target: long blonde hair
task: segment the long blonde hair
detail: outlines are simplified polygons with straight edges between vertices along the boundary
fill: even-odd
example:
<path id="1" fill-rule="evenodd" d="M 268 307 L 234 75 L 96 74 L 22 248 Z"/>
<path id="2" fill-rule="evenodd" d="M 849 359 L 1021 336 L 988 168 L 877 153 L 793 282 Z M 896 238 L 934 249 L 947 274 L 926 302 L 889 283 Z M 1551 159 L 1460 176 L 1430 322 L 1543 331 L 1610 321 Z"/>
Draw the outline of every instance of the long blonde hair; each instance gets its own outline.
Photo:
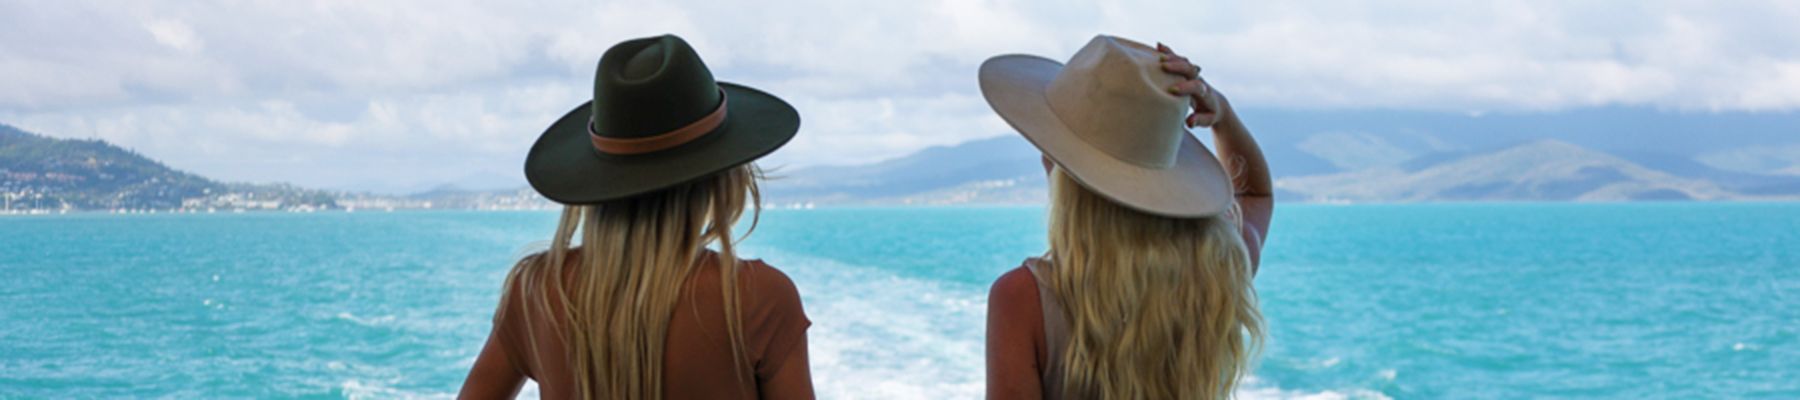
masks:
<path id="1" fill-rule="evenodd" d="M 1249 254 L 1238 229 L 1236 208 L 1222 216 L 1199 218 L 1168 218 L 1126 208 L 1087 189 L 1058 168 L 1052 172 L 1049 238 L 1051 267 L 1045 279 L 1054 297 L 1062 302 L 1070 328 L 1068 342 L 1047 344 L 1062 347 L 1063 393 L 1069 398 L 1131 399 L 1228 399 L 1263 341 L 1263 324 L 1253 286 Z"/>
<path id="2" fill-rule="evenodd" d="M 738 275 L 732 228 L 748 204 L 752 209 L 752 231 L 760 211 L 760 193 L 756 183 L 762 173 L 751 163 L 695 181 L 650 193 L 593 205 L 566 205 L 549 249 L 521 260 L 507 278 L 506 289 L 524 288 L 526 338 L 536 337 L 529 332 L 532 318 L 550 318 L 566 348 L 579 398 L 661 399 L 664 345 L 670 318 L 688 279 L 697 269 L 708 245 L 716 245 L 721 269 L 721 285 L 728 336 L 744 390 L 751 390 L 743 372 L 748 370 L 736 283 Z M 565 263 L 578 230 L 581 238 L 577 262 Z"/>

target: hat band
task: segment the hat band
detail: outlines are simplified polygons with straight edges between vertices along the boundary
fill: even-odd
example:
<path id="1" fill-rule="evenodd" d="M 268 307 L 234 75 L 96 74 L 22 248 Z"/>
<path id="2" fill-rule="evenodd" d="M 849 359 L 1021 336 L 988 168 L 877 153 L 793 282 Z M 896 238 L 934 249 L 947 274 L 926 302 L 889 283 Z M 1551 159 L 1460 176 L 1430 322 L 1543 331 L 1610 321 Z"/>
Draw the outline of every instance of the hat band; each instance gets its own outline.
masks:
<path id="1" fill-rule="evenodd" d="M 663 133 L 646 137 L 624 138 L 605 137 L 597 133 L 591 117 L 588 129 L 593 147 L 600 152 L 618 155 L 631 155 L 655 152 L 679 146 L 688 143 L 714 131 L 724 122 L 727 108 L 723 90 L 720 91 L 720 103 L 716 110 L 701 118 L 685 126 Z"/>

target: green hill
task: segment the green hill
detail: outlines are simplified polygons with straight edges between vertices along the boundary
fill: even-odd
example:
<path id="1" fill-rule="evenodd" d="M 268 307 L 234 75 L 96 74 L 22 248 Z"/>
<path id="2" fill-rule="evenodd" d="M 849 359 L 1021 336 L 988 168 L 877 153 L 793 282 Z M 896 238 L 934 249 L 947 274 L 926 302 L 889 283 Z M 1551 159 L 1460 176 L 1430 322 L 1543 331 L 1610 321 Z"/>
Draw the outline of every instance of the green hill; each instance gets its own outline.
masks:
<path id="1" fill-rule="evenodd" d="M 5 193 L 7 209 L 71 209 L 76 210 L 218 208 L 275 209 L 336 207 L 333 197 L 325 192 L 297 188 L 287 185 L 260 185 L 217 182 L 197 175 L 173 169 L 137 153 L 100 140 L 55 139 L 28 132 L 0 123 L 0 193 Z"/>

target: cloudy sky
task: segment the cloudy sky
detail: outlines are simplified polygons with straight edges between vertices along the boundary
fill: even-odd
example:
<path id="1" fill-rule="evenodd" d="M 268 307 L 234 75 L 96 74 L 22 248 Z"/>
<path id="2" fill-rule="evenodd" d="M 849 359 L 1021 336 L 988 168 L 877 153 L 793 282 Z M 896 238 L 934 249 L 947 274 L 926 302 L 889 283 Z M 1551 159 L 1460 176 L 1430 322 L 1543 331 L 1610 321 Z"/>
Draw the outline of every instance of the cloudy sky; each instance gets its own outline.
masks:
<path id="1" fill-rule="evenodd" d="M 693 42 L 718 77 L 770 90 L 797 105 L 805 119 L 802 134 L 768 163 L 789 166 L 864 163 L 926 148 L 1008 133 L 976 92 L 975 68 L 986 56 L 1019 51 L 1063 59 L 1097 32 L 1168 43 L 1203 64 L 1210 79 L 1240 107 L 1292 110 L 1394 110 L 1456 113 L 1547 112 L 1598 107 L 1641 107 L 1672 113 L 1785 113 L 1800 109 L 1800 23 L 1800 2 L 1511 1 L 1482 4 L 1431 1 L 1235 2 L 1182 1 L 940 0 L 868 2 L 831 0 L 733 2 L 684 0 L 533 2 L 473 1 L 0 1 L 0 122 L 51 136 L 105 139 L 202 175 L 233 181 L 284 181 L 317 187 L 406 192 L 451 182 L 471 186 L 518 186 L 524 150 L 549 122 L 590 95 L 592 68 L 604 49 L 623 39 L 673 32 Z"/>

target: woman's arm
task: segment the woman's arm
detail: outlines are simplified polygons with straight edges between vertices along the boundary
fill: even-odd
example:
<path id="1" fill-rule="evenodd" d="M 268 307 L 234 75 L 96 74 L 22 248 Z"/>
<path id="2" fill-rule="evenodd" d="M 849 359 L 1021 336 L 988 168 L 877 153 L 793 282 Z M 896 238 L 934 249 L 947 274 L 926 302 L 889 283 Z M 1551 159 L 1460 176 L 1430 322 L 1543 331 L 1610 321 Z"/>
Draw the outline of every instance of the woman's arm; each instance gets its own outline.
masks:
<path id="1" fill-rule="evenodd" d="M 1038 350 L 1043 327 L 1041 305 L 1033 300 L 1039 295 L 1035 279 L 1026 268 L 1017 268 L 998 279 L 990 289 L 986 338 L 986 398 L 991 400 L 1036 399 L 1043 398 L 1038 358 Z"/>
<path id="2" fill-rule="evenodd" d="M 509 324 L 523 322 L 517 317 L 522 303 L 522 282 L 508 280 L 512 286 L 501 290 L 504 297 L 496 309 L 490 334 L 478 356 L 458 395 L 458 399 L 508 399 L 515 398 L 527 378 L 515 361 L 517 354 L 511 354 L 507 339 L 516 339 L 517 327 Z M 521 261 L 520 266 L 525 265 L 525 261 Z"/>
<path id="3" fill-rule="evenodd" d="M 1250 131 L 1235 112 L 1226 97 L 1215 90 L 1199 76 L 1200 68 L 1160 43 L 1157 49 L 1164 54 L 1163 70 L 1188 79 L 1169 89 L 1172 93 L 1193 98 L 1195 113 L 1189 116 L 1187 122 L 1190 127 L 1199 126 L 1211 127 L 1214 137 L 1215 150 L 1232 180 L 1243 219 L 1242 229 L 1254 270 L 1260 263 L 1260 251 L 1271 220 L 1274 206 L 1272 180 L 1266 160 Z"/>
<path id="4" fill-rule="evenodd" d="M 516 397 L 525 380 L 524 376 L 512 365 L 503 343 L 500 342 L 498 334 L 490 334 L 462 387 L 458 395 L 458 399 L 510 399 Z"/>
<path id="5" fill-rule="evenodd" d="M 755 304 L 747 316 L 767 316 L 759 321 L 745 321 L 746 327 L 753 323 L 759 327 L 758 332 L 751 333 L 762 349 L 763 359 L 757 362 L 755 372 L 759 397 L 763 399 L 814 399 L 815 395 L 809 361 L 807 331 L 811 324 L 805 313 L 801 297 L 796 286 L 786 274 L 757 260 L 751 264 L 753 286 L 739 293 L 755 293 Z"/>

